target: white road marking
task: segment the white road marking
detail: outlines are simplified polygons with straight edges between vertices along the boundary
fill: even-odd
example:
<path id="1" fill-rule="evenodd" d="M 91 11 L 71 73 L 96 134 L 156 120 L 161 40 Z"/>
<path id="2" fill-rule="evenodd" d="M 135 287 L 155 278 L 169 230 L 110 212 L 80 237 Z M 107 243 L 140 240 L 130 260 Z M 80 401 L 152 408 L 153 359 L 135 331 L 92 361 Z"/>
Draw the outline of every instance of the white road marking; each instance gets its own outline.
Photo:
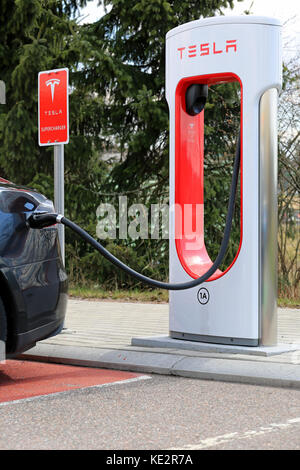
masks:
<path id="1" fill-rule="evenodd" d="M 290 419 L 283 423 L 272 423 L 266 426 L 262 426 L 257 429 L 253 430 L 249 430 L 241 433 L 237 432 L 230 433 L 221 435 L 215 437 L 207 438 L 202 440 L 197 444 L 186 445 L 179 448 L 172 448 L 168 450 L 200 450 L 205 449 L 211 447 L 216 447 L 219 445 L 224 444 L 235 441 L 240 440 L 252 438 L 280 430 L 285 430 L 296 426 L 300 426 L 300 418 L 293 418 L 295 419 Z"/>
<path id="2" fill-rule="evenodd" d="M 87 386 L 75 388 L 68 390 L 46 394 L 39 395 L 27 398 L 26 398 L 4 402 L 0 402 L 0 407 L 10 405 L 21 403 L 30 402 L 39 399 L 47 398 L 61 395 L 66 394 L 72 391 L 76 391 L 88 389 L 99 388 L 103 388 L 112 386 L 117 385 L 127 384 L 143 380 L 153 379 L 151 376 L 144 375 L 138 377 L 129 379 L 112 382 L 96 385 Z"/>

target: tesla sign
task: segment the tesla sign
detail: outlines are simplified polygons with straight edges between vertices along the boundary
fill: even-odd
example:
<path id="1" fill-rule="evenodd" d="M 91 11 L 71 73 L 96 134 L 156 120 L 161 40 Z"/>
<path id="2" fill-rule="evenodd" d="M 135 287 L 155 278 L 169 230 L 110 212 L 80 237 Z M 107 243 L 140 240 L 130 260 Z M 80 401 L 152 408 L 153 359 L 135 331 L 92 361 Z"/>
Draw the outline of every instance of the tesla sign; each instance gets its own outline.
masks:
<path id="1" fill-rule="evenodd" d="M 64 68 L 50 71 L 44 71 L 39 73 L 38 82 L 38 95 L 39 135 L 39 145 L 42 146 L 48 145 L 67 144 L 69 140 L 68 91 L 68 69 Z"/>

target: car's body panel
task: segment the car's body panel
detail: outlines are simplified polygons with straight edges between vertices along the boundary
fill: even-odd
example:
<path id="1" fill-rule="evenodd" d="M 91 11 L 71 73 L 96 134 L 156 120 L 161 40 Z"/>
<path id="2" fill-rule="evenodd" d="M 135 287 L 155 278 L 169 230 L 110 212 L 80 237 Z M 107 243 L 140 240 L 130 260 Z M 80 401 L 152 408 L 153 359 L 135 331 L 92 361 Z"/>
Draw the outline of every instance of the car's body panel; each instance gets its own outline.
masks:
<path id="1" fill-rule="evenodd" d="M 16 354 L 30 347 L 37 341 L 56 333 L 62 328 L 65 316 L 67 296 L 67 276 L 61 259 L 56 226 L 39 230 L 28 228 L 26 222 L 29 215 L 34 211 L 54 212 L 53 203 L 40 194 L 30 189 L 18 187 L 14 185 L 0 182 L 0 295 L 7 309 L 8 325 L 7 354 Z"/>

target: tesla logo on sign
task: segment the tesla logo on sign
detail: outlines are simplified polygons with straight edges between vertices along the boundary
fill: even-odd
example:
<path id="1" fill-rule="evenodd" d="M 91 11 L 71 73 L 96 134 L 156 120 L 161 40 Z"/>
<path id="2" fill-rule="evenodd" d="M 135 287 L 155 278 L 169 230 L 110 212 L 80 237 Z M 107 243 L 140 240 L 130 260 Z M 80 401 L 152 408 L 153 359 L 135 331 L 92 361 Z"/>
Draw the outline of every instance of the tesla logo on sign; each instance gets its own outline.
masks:
<path id="1" fill-rule="evenodd" d="M 66 144 L 69 140 L 68 91 L 68 68 L 39 72 L 38 85 L 39 91 L 38 95 L 39 109 L 38 113 L 39 119 L 39 146 L 62 144 Z"/>
<path id="2" fill-rule="evenodd" d="M 60 81 L 59 79 L 51 79 L 47 81 L 46 80 L 46 85 L 49 86 L 50 84 L 51 90 L 51 95 L 52 101 L 53 103 L 54 97 L 55 85 L 59 85 Z"/>

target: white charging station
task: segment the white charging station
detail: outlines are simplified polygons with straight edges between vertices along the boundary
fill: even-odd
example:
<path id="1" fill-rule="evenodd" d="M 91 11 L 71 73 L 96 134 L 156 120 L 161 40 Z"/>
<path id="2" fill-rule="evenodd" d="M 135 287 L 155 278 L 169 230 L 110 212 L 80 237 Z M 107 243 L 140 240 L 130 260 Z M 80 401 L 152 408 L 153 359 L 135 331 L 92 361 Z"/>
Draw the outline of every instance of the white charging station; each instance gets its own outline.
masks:
<path id="1" fill-rule="evenodd" d="M 268 346 L 277 344 L 277 102 L 277 98 L 282 80 L 281 39 L 281 23 L 273 18 L 252 16 L 228 17 L 221 16 L 193 21 L 168 31 L 166 43 L 166 95 L 170 112 L 170 205 L 172 209 L 170 213 L 170 282 L 186 282 L 205 273 L 212 264 L 205 247 L 204 230 L 205 219 L 204 214 L 203 188 L 206 182 L 203 176 L 205 110 L 195 117 L 186 113 L 184 96 L 188 86 L 195 83 L 212 85 L 223 82 L 239 81 L 241 93 L 241 164 L 240 175 L 241 197 L 240 244 L 235 259 L 223 273 L 219 270 L 206 282 L 195 288 L 170 292 L 170 338 L 224 344 L 248 346 Z M 195 216 L 196 210 L 202 221 L 197 234 L 184 229 L 184 223 Z"/>

